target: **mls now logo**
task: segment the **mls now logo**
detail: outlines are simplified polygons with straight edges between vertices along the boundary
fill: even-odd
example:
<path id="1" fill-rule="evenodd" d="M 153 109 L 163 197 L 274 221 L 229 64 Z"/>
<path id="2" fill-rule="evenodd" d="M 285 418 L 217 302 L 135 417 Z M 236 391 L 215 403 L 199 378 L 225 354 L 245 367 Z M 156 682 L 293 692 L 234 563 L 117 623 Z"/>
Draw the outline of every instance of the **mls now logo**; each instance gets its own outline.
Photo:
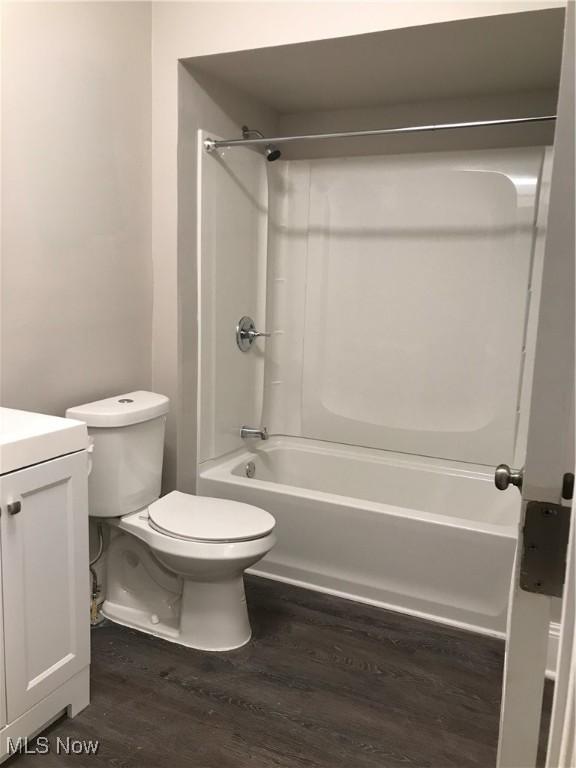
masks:
<path id="1" fill-rule="evenodd" d="M 20 737 L 16 739 L 7 738 L 7 749 L 8 755 L 19 754 L 47 754 L 52 751 L 57 754 L 76 755 L 93 755 L 97 754 L 99 747 L 99 741 L 95 740 L 86 740 L 57 737 L 54 746 L 48 737 L 40 736 L 30 741 L 27 737 Z"/>

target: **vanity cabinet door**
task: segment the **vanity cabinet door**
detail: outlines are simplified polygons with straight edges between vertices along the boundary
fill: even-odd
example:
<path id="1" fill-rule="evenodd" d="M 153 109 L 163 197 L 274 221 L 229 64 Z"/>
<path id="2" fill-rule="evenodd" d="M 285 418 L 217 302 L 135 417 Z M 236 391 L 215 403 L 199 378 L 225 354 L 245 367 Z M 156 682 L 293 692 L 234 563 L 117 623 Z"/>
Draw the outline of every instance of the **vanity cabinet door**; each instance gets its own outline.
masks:
<path id="1" fill-rule="evenodd" d="M 89 663 L 89 590 L 87 480 L 87 454 L 81 451 L 0 477 L 0 521 L 2 586 L 4 610 L 4 634 L 7 716 L 9 722 L 13 721 Z"/>

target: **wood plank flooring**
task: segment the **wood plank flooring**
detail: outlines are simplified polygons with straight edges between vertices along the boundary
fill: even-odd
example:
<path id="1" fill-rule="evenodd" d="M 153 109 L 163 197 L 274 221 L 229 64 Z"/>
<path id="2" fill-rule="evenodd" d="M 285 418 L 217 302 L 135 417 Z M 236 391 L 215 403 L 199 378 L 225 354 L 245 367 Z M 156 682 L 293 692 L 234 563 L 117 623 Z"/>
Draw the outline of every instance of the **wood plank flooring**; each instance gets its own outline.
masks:
<path id="1" fill-rule="evenodd" d="M 503 652 L 503 642 L 263 579 L 248 578 L 247 593 L 254 633 L 252 643 L 237 651 L 221 654 L 198 652 L 111 624 L 93 630 L 92 705 L 73 720 L 61 719 L 49 731 L 52 748 L 60 738 L 99 739 L 100 747 L 96 756 L 21 755 L 10 759 L 10 768 L 50 768 L 63 765 L 127 768 L 364 768 L 490 768 L 495 765 Z M 550 706 L 551 686 L 546 693 L 546 712 Z"/>

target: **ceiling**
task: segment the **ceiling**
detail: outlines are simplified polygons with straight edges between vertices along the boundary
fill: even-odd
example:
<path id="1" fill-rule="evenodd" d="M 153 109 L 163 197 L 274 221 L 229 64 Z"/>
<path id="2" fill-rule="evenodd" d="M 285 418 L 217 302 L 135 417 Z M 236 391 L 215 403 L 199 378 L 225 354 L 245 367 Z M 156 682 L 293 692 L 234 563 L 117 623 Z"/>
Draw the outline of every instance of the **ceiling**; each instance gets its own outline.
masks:
<path id="1" fill-rule="evenodd" d="M 355 108 L 444 99 L 470 98 L 524 91 L 556 89 L 559 81 L 564 14 L 561 7 L 521 13 L 491 16 L 326 40 L 190 58 L 185 62 L 192 70 L 212 75 L 282 113 Z"/>

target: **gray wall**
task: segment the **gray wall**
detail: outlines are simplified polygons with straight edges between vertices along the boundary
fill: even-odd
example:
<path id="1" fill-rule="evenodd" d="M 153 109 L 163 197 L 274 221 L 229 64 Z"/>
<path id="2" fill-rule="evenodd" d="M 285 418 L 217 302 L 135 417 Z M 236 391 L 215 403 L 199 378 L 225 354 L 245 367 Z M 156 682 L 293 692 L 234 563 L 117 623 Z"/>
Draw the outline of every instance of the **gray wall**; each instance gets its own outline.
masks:
<path id="1" fill-rule="evenodd" d="M 3 3 L 2 90 L 3 215 L 1 293 L 1 405 L 61 415 L 67 406 L 133 389 L 151 387 L 152 266 L 150 244 L 150 114 L 151 9 L 149 3 L 131 2 L 95 3 Z"/>

